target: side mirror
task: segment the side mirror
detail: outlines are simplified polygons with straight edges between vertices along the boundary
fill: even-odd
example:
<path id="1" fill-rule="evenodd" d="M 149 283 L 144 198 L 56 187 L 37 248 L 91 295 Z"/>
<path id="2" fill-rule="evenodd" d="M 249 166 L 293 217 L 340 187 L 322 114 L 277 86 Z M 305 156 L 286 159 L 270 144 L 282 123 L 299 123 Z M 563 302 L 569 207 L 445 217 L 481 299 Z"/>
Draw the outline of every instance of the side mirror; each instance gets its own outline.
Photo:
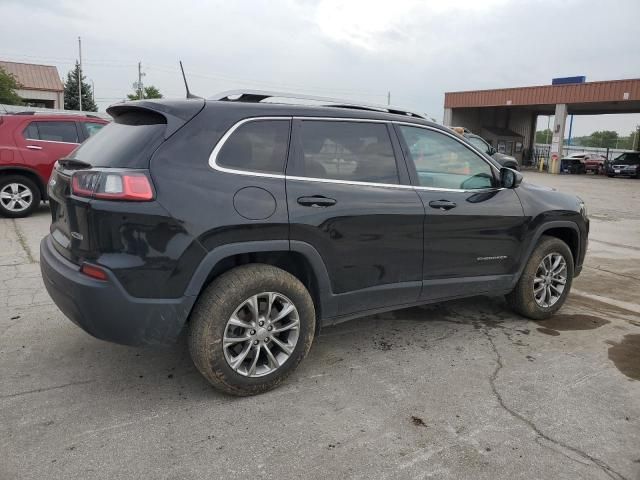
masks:
<path id="1" fill-rule="evenodd" d="M 521 173 L 515 170 L 508 168 L 504 167 L 500 169 L 500 174 L 501 184 L 503 188 L 507 188 L 512 189 L 516 188 L 522 183 L 523 177 Z"/>
<path id="2" fill-rule="evenodd" d="M 489 156 L 490 156 L 494 155 L 497 151 L 493 146 L 489 146 L 488 152 L 487 152 Z"/>

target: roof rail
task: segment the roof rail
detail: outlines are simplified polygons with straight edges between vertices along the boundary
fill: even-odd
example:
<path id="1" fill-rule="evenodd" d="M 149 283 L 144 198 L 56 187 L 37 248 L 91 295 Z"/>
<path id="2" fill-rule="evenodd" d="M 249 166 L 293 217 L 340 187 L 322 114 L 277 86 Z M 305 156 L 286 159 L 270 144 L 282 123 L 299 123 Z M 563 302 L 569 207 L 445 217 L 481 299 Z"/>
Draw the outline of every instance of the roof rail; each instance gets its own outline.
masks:
<path id="1" fill-rule="evenodd" d="M 105 113 L 69 110 L 52 109 L 35 107 L 30 107 L 10 105 L 0 105 L 1 114 L 20 115 L 58 115 L 83 116 L 93 118 L 99 118 L 107 120 L 111 120 L 111 116 Z"/>
<path id="2" fill-rule="evenodd" d="M 419 118 L 426 118 L 425 115 L 388 105 L 371 104 L 367 103 L 302 94 L 279 92 L 256 90 L 229 90 L 217 94 L 209 98 L 209 100 L 254 103 L 259 103 L 266 99 L 275 98 L 281 98 L 295 100 L 304 100 L 318 102 L 327 107 L 347 108 L 383 112 Z"/>

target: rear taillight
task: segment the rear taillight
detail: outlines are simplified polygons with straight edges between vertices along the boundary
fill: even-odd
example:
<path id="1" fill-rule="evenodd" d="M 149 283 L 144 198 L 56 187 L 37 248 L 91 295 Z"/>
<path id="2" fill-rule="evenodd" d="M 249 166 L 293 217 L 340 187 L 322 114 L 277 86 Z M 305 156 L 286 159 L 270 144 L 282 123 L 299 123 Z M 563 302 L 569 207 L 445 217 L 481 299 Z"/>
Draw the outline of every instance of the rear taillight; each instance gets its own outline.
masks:
<path id="1" fill-rule="evenodd" d="M 72 194 L 79 196 L 100 199 L 115 200 L 138 201 L 149 201 L 154 198 L 154 194 L 151 182 L 146 173 L 135 171 L 115 171 L 93 170 L 86 170 L 74 173 L 72 179 Z"/>

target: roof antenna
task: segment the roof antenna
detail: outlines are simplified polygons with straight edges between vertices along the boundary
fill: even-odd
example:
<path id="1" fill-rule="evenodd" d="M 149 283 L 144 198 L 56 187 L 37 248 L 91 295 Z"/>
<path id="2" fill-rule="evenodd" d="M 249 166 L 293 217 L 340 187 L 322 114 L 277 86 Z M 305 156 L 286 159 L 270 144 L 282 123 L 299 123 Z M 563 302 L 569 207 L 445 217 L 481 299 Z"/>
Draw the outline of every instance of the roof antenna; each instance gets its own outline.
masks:
<path id="1" fill-rule="evenodd" d="M 191 98 L 197 98 L 201 99 L 203 97 L 200 97 L 191 93 L 189 89 L 183 66 L 182 61 L 179 61 L 180 66 L 186 91 L 186 98 L 190 99 Z"/>

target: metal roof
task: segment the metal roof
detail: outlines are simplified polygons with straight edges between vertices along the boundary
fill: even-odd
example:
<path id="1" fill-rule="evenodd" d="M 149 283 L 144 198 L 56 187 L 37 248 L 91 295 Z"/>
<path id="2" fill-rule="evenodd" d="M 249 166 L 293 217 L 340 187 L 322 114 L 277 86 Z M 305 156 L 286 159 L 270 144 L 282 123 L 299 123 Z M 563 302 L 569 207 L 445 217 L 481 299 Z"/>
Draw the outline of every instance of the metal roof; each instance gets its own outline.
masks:
<path id="1" fill-rule="evenodd" d="M 54 66 L 22 63 L 5 61 L 0 61 L 0 68 L 4 69 L 8 74 L 13 74 L 21 85 L 21 89 L 28 90 L 51 91 L 59 92 L 64 90 L 63 84 L 60 78 L 56 67 Z"/>
<path id="2" fill-rule="evenodd" d="M 527 87 L 486 90 L 451 92 L 445 93 L 445 108 L 491 107 L 496 106 L 518 106 L 593 103 L 612 102 L 640 102 L 640 79 L 621 80 L 601 81 L 578 84 L 533 86 Z"/>

